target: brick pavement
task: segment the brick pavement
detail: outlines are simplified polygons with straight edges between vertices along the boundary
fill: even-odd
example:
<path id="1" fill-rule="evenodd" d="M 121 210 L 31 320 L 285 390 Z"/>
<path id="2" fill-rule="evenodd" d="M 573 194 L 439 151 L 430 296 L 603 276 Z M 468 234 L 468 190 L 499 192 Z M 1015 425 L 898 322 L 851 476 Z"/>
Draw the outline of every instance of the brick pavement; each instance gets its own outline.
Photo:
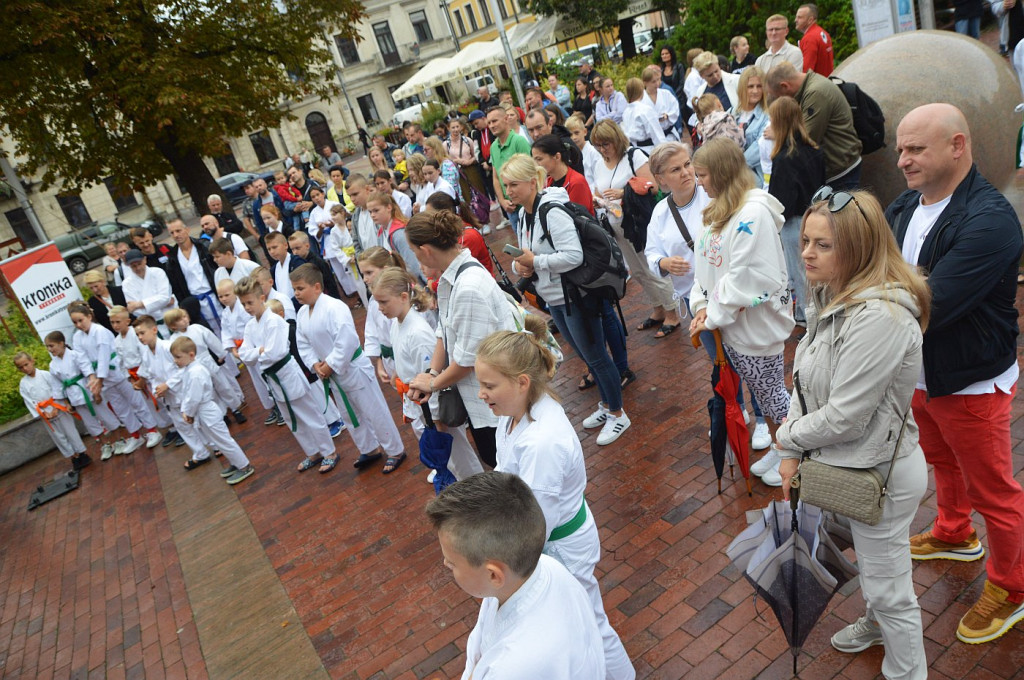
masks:
<path id="1" fill-rule="evenodd" d="M 629 331 L 630 364 L 640 379 L 626 391 L 625 405 L 635 425 L 616 445 L 600 448 L 593 443 L 594 432 L 581 432 L 590 478 L 588 497 L 600 527 L 604 554 L 598 570 L 608 612 L 642 678 L 785 678 L 791 674 L 791 658 L 778 626 L 722 551 L 745 524 L 744 511 L 763 506 L 779 493 L 755 482 L 753 499 L 746 496 L 741 480 L 727 481 L 718 496 L 706 438 L 707 361 L 680 332 L 660 342 L 647 333 Z M 458 678 L 467 634 L 474 621 L 478 605 L 458 589 L 442 565 L 435 539 L 423 522 L 422 507 L 433 491 L 425 482 L 426 470 L 412 459 L 387 478 L 374 469 L 357 473 L 348 466 L 356 453 L 345 433 L 337 441 L 344 461 L 331 475 L 297 474 L 293 469 L 301 454 L 285 428 L 264 428 L 256 417 L 234 431 L 257 465 L 259 473 L 238 488 L 238 499 L 330 678 Z M 206 677 L 204 655 L 215 646 L 198 639 L 189 602 L 179 561 L 187 558 L 172 533 L 151 453 L 138 453 L 89 468 L 82 489 L 29 514 L 23 509 L 32 486 L 61 466 L 55 454 L 0 479 L 0 530 L 6 539 L 0 563 L 0 667 L 4 677 Z M 982 589 L 984 565 L 932 562 L 915 565 L 932 678 L 1024 678 L 1024 630 L 1014 630 L 995 643 L 974 647 L 954 642 L 955 623 Z M 805 646 L 800 660 L 801 678 L 874 678 L 880 670 L 881 647 L 853 656 L 832 651 L 827 637 L 862 613 L 861 596 L 852 584 L 836 597 Z M 583 364 L 569 355 L 555 384 L 574 423 L 592 410 L 598 395 L 574 389 Z M 1015 474 L 1024 480 L 1022 403 L 1014 403 Z M 631 328 L 644 318 L 645 310 L 634 289 L 623 307 Z M 934 515 L 934 495 L 929 491 L 913 528 L 925 528 Z M 253 620 L 252 627 L 281 626 L 281 621 Z M 492 247 L 510 236 L 503 230 L 490 237 Z M 415 450 L 411 432 L 402 431 L 410 452 Z M 183 456 L 158 449 L 156 456 Z M 387 395 L 396 414 L 397 398 Z"/>

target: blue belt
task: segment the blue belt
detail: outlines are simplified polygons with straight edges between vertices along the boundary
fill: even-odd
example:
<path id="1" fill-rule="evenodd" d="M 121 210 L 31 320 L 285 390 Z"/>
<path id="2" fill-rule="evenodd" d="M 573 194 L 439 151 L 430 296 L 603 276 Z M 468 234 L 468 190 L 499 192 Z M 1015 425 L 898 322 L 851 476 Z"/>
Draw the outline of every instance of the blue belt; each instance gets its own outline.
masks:
<path id="1" fill-rule="evenodd" d="M 220 319 L 218 309 L 219 302 L 217 297 L 213 291 L 208 291 L 204 293 L 194 294 L 195 297 L 201 300 L 207 300 L 213 312 L 215 318 L 218 324 L 220 323 Z"/>

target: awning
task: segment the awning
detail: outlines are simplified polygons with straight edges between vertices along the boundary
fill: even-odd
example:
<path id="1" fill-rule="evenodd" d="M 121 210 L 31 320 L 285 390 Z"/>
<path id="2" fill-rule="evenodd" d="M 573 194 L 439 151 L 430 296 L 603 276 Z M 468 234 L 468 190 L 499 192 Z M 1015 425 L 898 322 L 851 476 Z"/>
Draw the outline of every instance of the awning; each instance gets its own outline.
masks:
<path id="1" fill-rule="evenodd" d="M 394 91 L 391 96 L 396 101 L 418 94 L 427 89 L 445 82 L 453 77 L 455 57 L 438 57 L 429 62 L 401 86 Z"/>
<path id="2" fill-rule="evenodd" d="M 499 64 L 504 63 L 504 54 L 499 38 L 491 41 L 477 42 L 471 44 L 455 55 L 458 73 L 463 76 L 468 76 L 482 69 Z"/>

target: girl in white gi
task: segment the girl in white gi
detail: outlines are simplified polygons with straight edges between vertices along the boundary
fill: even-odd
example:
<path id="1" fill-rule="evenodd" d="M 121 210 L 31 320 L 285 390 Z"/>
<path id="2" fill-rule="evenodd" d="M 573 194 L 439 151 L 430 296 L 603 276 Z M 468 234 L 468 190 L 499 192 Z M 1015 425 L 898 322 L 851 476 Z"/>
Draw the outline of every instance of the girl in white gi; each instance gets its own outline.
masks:
<path id="1" fill-rule="evenodd" d="M 499 418 L 497 433 L 497 471 L 513 473 L 522 478 L 533 491 L 544 514 L 548 539 L 543 551 L 566 566 L 588 592 L 603 640 L 608 679 L 629 680 L 635 677 L 635 672 L 620 640 L 608 621 L 594 570 L 601 556 L 600 539 L 594 518 L 584 498 L 587 480 L 582 448 L 574 428 L 548 386 L 556 367 L 556 357 L 542 344 L 547 332 L 546 322 L 532 313 L 524 318 L 524 332 L 500 331 L 485 338 L 477 348 L 475 368 L 480 384 L 479 396 Z"/>
<path id="2" fill-rule="evenodd" d="M 144 423 L 139 419 L 148 417 L 140 392 L 133 390 L 120 366 L 114 347 L 114 337 L 112 332 L 93 322 L 93 311 L 86 303 L 79 301 L 68 306 L 69 315 L 77 330 L 73 338 L 73 345 L 78 353 L 80 374 L 87 376 L 87 385 L 95 402 L 105 401 L 129 434 L 128 438 L 122 441 L 120 449 L 115 445 L 113 453 L 118 454 L 129 454 L 147 443 L 141 436 L 142 428 L 146 427 L 147 439 L 154 438 L 157 444 L 161 438 L 155 427 L 155 422 Z"/>
<path id="3" fill-rule="evenodd" d="M 184 463 L 185 470 L 193 470 L 210 458 L 212 446 L 208 444 L 206 438 L 194 426 L 183 419 L 181 408 L 182 382 L 182 371 L 175 363 L 170 351 L 171 341 L 158 338 L 156 320 L 146 314 L 133 321 L 133 327 L 143 347 L 140 367 L 137 379 L 133 381 L 133 386 L 140 391 L 149 391 L 156 396 L 167 409 L 181 442 L 187 445 L 191 451 L 190 459 Z"/>
<path id="4" fill-rule="evenodd" d="M 174 309 L 164 314 L 164 323 L 171 332 L 171 340 L 184 336 L 191 338 L 198 348 L 197 359 L 210 373 L 214 388 L 214 397 L 234 418 L 236 423 L 247 423 L 247 417 L 239 410 L 243 399 L 243 393 L 237 381 L 225 368 L 228 364 L 226 352 L 219 337 L 208 328 L 197 324 L 191 324 L 189 314 L 184 309 Z M 217 364 L 218 359 L 222 364 Z"/>
<path id="5" fill-rule="evenodd" d="M 379 274 L 373 287 L 373 295 L 383 315 L 395 321 L 392 327 L 390 342 L 394 350 L 395 369 L 392 384 L 403 398 L 403 413 L 409 422 L 418 441 L 426 426 L 421 407 L 408 396 L 408 386 L 415 376 L 428 370 L 437 340 L 435 332 L 421 313 L 429 308 L 431 299 L 429 293 L 417 285 L 414 278 L 404 269 L 391 266 Z M 464 426 L 454 427 L 437 426 L 453 436 L 451 456 L 447 466 L 458 481 L 484 470 L 468 440 Z M 429 402 L 433 417 L 437 416 L 437 399 L 432 395 Z"/>
<path id="6" fill-rule="evenodd" d="M 243 340 L 245 326 L 251 317 L 238 301 L 235 292 L 235 282 L 229 278 L 218 282 L 217 287 L 218 298 L 223 308 L 221 315 L 221 340 L 224 350 L 230 354 L 235 361 L 240 361 L 238 350 Z M 260 376 L 257 365 L 253 363 L 245 363 L 255 391 L 262 407 L 271 413 L 264 422 L 265 425 L 284 424 L 283 419 L 268 391 L 267 385 Z"/>
<path id="7" fill-rule="evenodd" d="M 333 225 L 330 212 L 331 208 L 339 203 L 327 199 L 325 191 L 318 186 L 312 185 L 309 191 L 309 196 L 314 205 L 309 212 L 309 217 L 305 226 L 310 239 L 314 241 L 317 249 L 320 253 L 324 253 L 324 238 L 323 233 L 325 229 L 330 229 Z"/>
<path id="8" fill-rule="evenodd" d="M 204 438 L 212 442 L 230 464 L 221 474 L 229 485 L 237 484 L 253 474 L 254 470 L 245 454 L 230 434 L 224 421 L 224 409 L 214 397 L 213 381 L 210 372 L 196 358 L 197 347 L 190 337 L 182 335 L 173 340 L 170 347 L 176 366 L 182 370 L 182 392 L 181 405 L 182 419 L 196 428 Z M 193 463 L 193 468 L 206 462 L 208 458 Z"/>
<path id="9" fill-rule="evenodd" d="M 54 443 L 64 458 L 70 458 L 74 470 L 80 470 L 91 463 L 91 459 L 86 452 L 86 448 L 76 428 L 70 407 L 65 399 L 61 398 L 63 387 L 48 371 L 36 368 L 35 360 L 27 352 L 18 352 L 13 358 L 14 366 L 24 374 L 19 385 L 19 390 L 28 411 L 33 418 L 42 418 Z"/>
<path id="10" fill-rule="evenodd" d="M 242 344 L 237 351 L 243 362 L 256 364 L 268 386 L 274 399 L 281 407 L 282 414 L 306 456 L 297 469 L 302 472 L 317 466 L 321 459 L 334 462 L 320 468 L 324 472 L 331 470 L 336 462 L 335 446 L 324 417 L 322 396 L 314 394 L 307 379 L 290 353 L 288 323 L 266 308 L 261 284 L 253 277 L 241 280 L 236 286 L 236 294 L 244 309 L 252 317 L 246 325 Z M 284 307 L 292 306 L 289 300 Z"/>
<path id="11" fill-rule="evenodd" d="M 49 368 L 49 372 L 61 386 L 61 392 L 57 395 L 67 399 L 81 419 L 87 431 L 94 439 L 101 452 L 101 460 L 108 460 L 113 454 L 113 433 L 121 426 L 117 418 L 104 402 L 95 402 L 87 384 L 85 375 L 79 369 L 80 360 L 78 352 L 68 347 L 63 333 L 59 331 L 52 331 L 44 338 L 44 344 L 51 358 Z"/>
<path id="12" fill-rule="evenodd" d="M 662 88 L 662 74 L 661 67 L 657 65 L 649 65 L 642 71 L 642 80 L 645 94 L 643 99 L 650 104 L 658 116 L 658 120 L 666 140 L 678 140 L 679 136 L 674 128 L 680 116 L 680 109 L 678 100 L 673 92 Z"/>
<path id="13" fill-rule="evenodd" d="M 351 266 L 355 251 L 354 242 L 347 225 L 347 213 L 343 205 L 335 204 L 330 209 L 330 215 L 333 225 L 324 240 L 324 257 L 331 266 L 346 296 L 350 296 L 360 293 L 360 300 L 366 295 L 365 288 L 360 292 L 360 287 L 354 274 Z"/>
<path id="14" fill-rule="evenodd" d="M 426 513 L 438 535 L 445 566 L 463 591 L 475 598 L 482 598 L 480 613 L 466 643 L 466 664 L 461 680 L 599 680 L 607 676 L 600 635 L 586 591 L 558 561 L 542 553 L 546 538 L 545 515 L 530 488 L 516 475 L 498 472 L 484 472 L 452 484 L 427 504 Z"/>
<path id="15" fill-rule="evenodd" d="M 376 369 L 376 375 L 382 383 L 391 384 L 395 369 L 394 354 L 390 339 L 395 320 L 387 318 L 381 313 L 378 303 L 371 295 L 367 305 L 364 326 L 364 350 Z M 378 246 L 369 248 L 361 252 L 358 257 L 359 266 L 368 289 L 372 292 L 373 284 L 380 272 L 389 267 L 405 268 L 404 260 L 397 254 Z"/>
<path id="16" fill-rule="evenodd" d="M 666 140 L 664 131 L 657 112 L 646 97 L 642 81 L 635 77 L 627 80 L 625 93 L 628 103 L 623 112 L 622 123 L 622 129 L 632 145 L 648 153 L 658 144 L 662 143 Z"/>
<path id="17" fill-rule="evenodd" d="M 109 309 L 109 319 L 114 332 L 114 345 L 123 370 L 128 374 L 129 379 L 133 381 L 138 378 L 137 372 L 142 360 L 143 347 L 131 325 L 131 316 L 125 307 L 114 306 Z M 169 428 L 160 445 L 166 446 L 175 440 L 177 434 L 173 428 L 170 417 L 165 408 L 160 408 L 151 392 L 142 391 L 145 409 L 158 427 Z M 153 437 L 147 435 L 147 448 L 153 448 Z"/>
<path id="18" fill-rule="evenodd" d="M 378 382 L 374 378 L 374 369 L 368 358 L 364 357 L 349 307 L 339 300 L 323 294 L 321 273 L 314 265 L 306 263 L 291 273 L 291 280 L 296 297 L 302 305 L 297 315 L 297 345 L 304 362 L 328 386 L 324 393 L 325 401 L 328 392 L 333 395 L 348 424 L 348 430 L 360 454 L 353 466 L 360 469 L 379 459 L 381 447 L 388 456 L 382 472 L 389 475 L 405 460 L 404 446 Z M 337 458 L 323 461 L 323 466 L 333 467 Z"/>

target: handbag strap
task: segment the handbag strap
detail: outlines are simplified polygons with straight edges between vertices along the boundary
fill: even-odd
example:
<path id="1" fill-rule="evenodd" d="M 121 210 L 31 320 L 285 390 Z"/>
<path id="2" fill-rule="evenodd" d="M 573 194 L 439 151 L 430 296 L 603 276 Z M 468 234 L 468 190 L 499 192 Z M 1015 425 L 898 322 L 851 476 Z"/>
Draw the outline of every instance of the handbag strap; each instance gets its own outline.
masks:
<path id="1" fill-rule="evenodd" d="M 906 427 L 911 410 L 909 406 L 902 420 L 901 428 L 896 441 L 888 472 L 882 486 L 882 496 L 886 496 L 888 486 Z M 802 414 L 807 415 L 808 413 L 805 400 L 801 388 L 798 371 L 794 371 L 793 380 L 794 386 L 801 408 Z M 809 457 L 810 451 L 804 450 L 802 459 L 805 460 Z"/>
<path id="2" fill-rule="evenodd" d="M 694 251 L 694 242 L 686 226 L 684 221 L 678 211 L 678 208 L 670 194 L 667 199 L 670 212 L 682 236 L 690 250 Z"/>

